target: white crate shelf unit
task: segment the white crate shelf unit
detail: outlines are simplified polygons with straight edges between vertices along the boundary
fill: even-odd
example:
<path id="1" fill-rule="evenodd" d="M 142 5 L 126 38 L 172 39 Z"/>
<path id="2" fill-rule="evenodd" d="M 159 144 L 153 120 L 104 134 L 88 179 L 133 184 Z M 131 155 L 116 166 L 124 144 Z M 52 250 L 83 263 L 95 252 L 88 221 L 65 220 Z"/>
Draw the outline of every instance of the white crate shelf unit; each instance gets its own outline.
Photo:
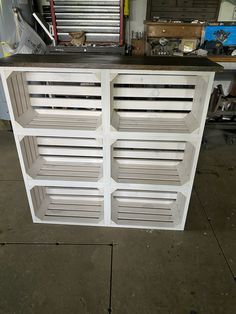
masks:
<path id="1" fill-rule="evenodd" d="M 18 153 L 33 221 L 39 223 L 74 224 L 100 226 L 180 230 L 184 229 L 199 152 L 214 75 L 221 67 L 204 58 L 154 57 L 139 58 L 106 56 L 27 56 L 19 55 L 0 61 L 0 70 L 13 128 Z"/>

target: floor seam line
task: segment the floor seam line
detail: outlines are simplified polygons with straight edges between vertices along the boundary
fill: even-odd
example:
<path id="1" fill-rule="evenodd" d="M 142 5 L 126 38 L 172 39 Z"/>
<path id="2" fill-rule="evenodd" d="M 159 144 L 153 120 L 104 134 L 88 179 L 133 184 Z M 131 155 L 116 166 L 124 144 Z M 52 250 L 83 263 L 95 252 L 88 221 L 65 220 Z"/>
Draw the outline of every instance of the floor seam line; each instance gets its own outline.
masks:
<path id="1" fill-rule="evenodd" d="M 24 180 L 23 179 L 15 180 L 11 179 L 13 180 L 9 179 L 0 179 L 0 182 L 24 182 Z"/>
<path id="2" fill-rule="evenodd" d="M 112 296 L 113 280 L 113 259 L 114 255 L 113 257 L 114 251 L 114 245 L 115 245 L 117 244 L 113 243 L 111 245 L 111 249 L 110 266 L 110 278 L 109 295 L 109 300 L 108 313 L 112 313 Z"/>
<path id="3" fill-rule="evenodd" d="M 224 251 L 217 236 L 215 232 L 212 224 L 210 219 L 209 219 L 206 211 L 204 205 L 203 205 L 199 195 L 196 189 L 194 187 L 194 190 L 197 196 L 198 200 L 205 215 L 207 219 L 207 221 L 210 227 L 217 244 L 222 254 L 228 268 L 234 280 L 235 281 L 236 281 L 236 277 L 231 267 L 231 266 L 228 261 Z"/>
<path id="4" fill-rule="evenodd" d="M 114 244 L 108 243 L 76 243 L 52 242 L 0 242 L 0 246 L 15 245 L 27 245 L 31 246 L 35 245 L 35 246 L 39 245 L 39 246 L 43 245 L 48 246 L 85 246 L 109 246 L 109 247 Z"/>

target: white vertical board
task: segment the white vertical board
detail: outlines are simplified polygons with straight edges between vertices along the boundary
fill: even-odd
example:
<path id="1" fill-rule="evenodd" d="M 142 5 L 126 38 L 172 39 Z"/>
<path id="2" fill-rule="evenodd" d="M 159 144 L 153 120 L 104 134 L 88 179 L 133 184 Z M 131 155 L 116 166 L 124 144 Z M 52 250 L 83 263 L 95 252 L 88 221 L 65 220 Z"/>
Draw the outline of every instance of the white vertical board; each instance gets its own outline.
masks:
<path id="1" fill-rule="evenodd" d="M 13 68 L 11 72 L 1 70 L 3 85 L 9 109 L 18 153 L 33 221 L 39 223 L 71 224 L 84 225 L 178 230 L 184 229 L 209 101 L 215 73 L 209 72 L 115 70 L 110 69 L 95 70 L 28 68 Z"/>

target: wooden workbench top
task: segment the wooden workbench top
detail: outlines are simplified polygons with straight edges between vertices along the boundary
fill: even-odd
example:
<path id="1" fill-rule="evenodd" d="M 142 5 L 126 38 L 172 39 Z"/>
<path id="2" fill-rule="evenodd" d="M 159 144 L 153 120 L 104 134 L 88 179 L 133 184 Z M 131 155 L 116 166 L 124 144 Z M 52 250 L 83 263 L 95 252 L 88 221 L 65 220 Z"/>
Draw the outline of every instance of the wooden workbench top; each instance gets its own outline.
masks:
<path id="1" fill-rule="evenodd" d="M 227 56 L 221 55 L 223 56 L 209 56 L 208 59 L 214 62 L 236 62 L 236 56 Z"/>
<path id="2" fill-rule="evenodd" d="M 16 55 L 6 58 L 0 59 L 0 67 L 41 67 L 64 68 L 80 68 L 113 69 L 126 69 L 149 70 L 153 70 L 198 71 L 207 71 L 211 72 L 222 71 L 222 67 L 206 58 L 200 57 L 185 57 L 187 58 L 179 57 L 141 57 L 119 56 L 108 56 L 80 54 L 80 55 L 69 54 L 55 55 Z"/>

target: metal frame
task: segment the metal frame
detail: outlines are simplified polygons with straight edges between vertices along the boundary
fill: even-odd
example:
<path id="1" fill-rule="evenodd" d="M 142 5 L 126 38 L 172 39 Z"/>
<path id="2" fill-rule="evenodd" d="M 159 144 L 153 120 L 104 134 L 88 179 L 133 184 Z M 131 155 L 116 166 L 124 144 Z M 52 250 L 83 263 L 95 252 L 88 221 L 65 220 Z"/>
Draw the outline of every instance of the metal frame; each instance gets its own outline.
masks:
<path id="1" fill-rule="evenodd" d="M 116 43 L 123 47 L 124 41 L 124 0 L 96 0 L 92 1 L 86 0 L 82 0 L 78 1 L 74 0 L 70 1 L 69 5 L 64 6 L 66 2 L 62 0 L 50 0 L 50 7 L 54 34 L 56 43 L 69 40 L 68 32 L 85 31 L 86 33 L 87 42 L 108 43 Z M 76 10 L 78 6 L 81 11 Z M 100 34 L 98 31 L 100 29 Z"/>
<path id="2" fill-rule="evenodd" d="M 52 23 L 54 35 L 55 44 L 59 43 L 58 42 L 58 34 L 57 29 L 56 18 L 54 4 L 54 0 L 50 0 L 50 8 L 52 20 Z"/>
<path id="3" fill-rule="evenodd" d="M 201 142 L 214 76 L 213 72 L 156 71 L 138 70 L 80 69 L 23 68 L 1 68 L 1 74 L 6 97 L 12 122 L 16 144 L 32 216 L 34 222 L 39 223 L 74 224 L 100 226 L 180 230 L 184 229 Z M 168 93 L 162 88 L 156 88 L 154 77 L 164 84 L 169 80 L 169 84 L 186 84 L 192 86 L 194 80 L 195 84 L 191 111 L 186 120 L 189 128 L 183 132 L 169 128 L 164 131 L 152 130 L 119 130 L 112 117 L 115 113 L 116 100 L 114 95 L 128 93 L 138 97 L 137 83 L 148 84 L 153 83 L 146 90 L 140 85 L 142 93 L 146 93 L 148 98 L 153 97 L 167 95 L 174 98 L 166 103 L 166 110 L 171 105 L 171 101 L 175 102 L 175 89 L 168 89 Z M 120 145 L 119 139 L 126 146 L 134 141 L 145 148 L 139 152 L 149 167 L 152 163 L 149 158 L 153 158 L 158 162 L 162 159 L 166 159 L 168 169 L 168 156 L 176 160 L 179 175 L 182 179 L 178 183 L 158 182 L 131 182 L 119 182 L 112 177 L 114 169 L 114 145 Z M 45 145 L 49 145 L 49 155 L 56 160 L 65 153 L 71 158 L 74 153 L 77 157 L 84 151 L 80 144 L 85 142 L 89 145 L 88 152 L 92 151 L 93 157 L 100 156 L 100 152 L 91 149 L 91 145 L 102 146 L 102 177 L 95 180 L 72 179 L 67 175 L 61 178 L 50 175 L 38 175 L 41 165 L 39 161 L 29 172 L 27 164 L 27 150 L 37 157 L 40 150 L 45 153 L 41 138 L 46 140 Z M 70 98 L 66 97 L 63 101 L 61 114 L 67 122 L 60 125 L 54 124 L 57 119 L 54 106 L 55 99 L 52 93 L 63 93 L 67 95 L 73 88 L 68 82 L 79 81 L 82 74 L 83 82 L 87 80 L 88 86 L 79 85 L 78 94 L 87 95 L 82 102 L 90 101 L 90 96 L 98 93 L 101 97 L 101 105 L 94 104 L 91 109 L 97 111 L 96 106 L 101 106 L 101 119 L 96 130 L 76 127 L 69 128 L 71 121 L 70 104 L 75 107 L 72 112 L 74 117 L 81 112 L 79 106 L 73 104 Z M 30 93 L 51 94 L 46 100 L 52 102 L 50 107 L 52 119 L 48 119 L 41 110 L 40 106 L 32 107 L 33 102 L 37 102 L 31 94 Z M 143 114 L 143 122 L 149 116 L 151 125 L 154 117 L 147 100 L 147 107 Z M 46 84 L 27 85 L 27 76 L 29 80 L 45 79 Z M 180 87 L 179 96 L 184 99 L 189 97 L 189 89 Z M 149 157 L 149 152 L 145 151 L 150 145 L 159 150 L 154 157 Z M 52 86 L 50 82 L 63 79 L 66 84 Z M 180 113 L 175 110 L 170 121 L 175 123 L 175 118 L 182 114 L 179 106 Z M 51 212 L 60 199 L 64 201 L 58 205 L 62 211 Z M 34 118 L 34 110 L 39 110 L 37 114 L 38 119 L 36 125 L 31 124 Z M 132 159 L 137 152 L 128 146 L 127 150 Z M 31 143 L 33 149 L 22 145 L 25 138 Z M 84 216 L 83 206 L 91 208 L 91 213 Z M 52 146 L 63 143 L 66 147 L 57 147 L 57 154 Z M 153 209 L 157 210 L 156 218 L 152 219 Z M 76 205 L 76 215 L 69 209 Z M 134 91 L 129 80 L 136 82 Z M 57 189 L 57 200 L 51 193 Z M 155 101 L 156 106 L 162 108 L 163 104 Z M 170 117 L 169 113 L 164 112 L 160 116 Z M 136 113 L 130 110 L 129 114 L 135 118 Z M 92 120 L 85 118 L 85 123 L 89 124 Z M 128 158 L 120 156 L 129 164 Z M 167 215 L 163 214 L 163 209 L 167 209 Z M 116 86 L 120 81 L 124 84 Z M 177 147 L 179 141 L 182 148 Z M 75 152 L 71 150 L 79 147 Z M 99 81 L 100 85 L 93 83 Z M 144 178 L 142 173 L 139 178 Z M 128 83 L 129 88 L 124 87 Z M 182 158 L 182 162 L 177 161 Z"/>

